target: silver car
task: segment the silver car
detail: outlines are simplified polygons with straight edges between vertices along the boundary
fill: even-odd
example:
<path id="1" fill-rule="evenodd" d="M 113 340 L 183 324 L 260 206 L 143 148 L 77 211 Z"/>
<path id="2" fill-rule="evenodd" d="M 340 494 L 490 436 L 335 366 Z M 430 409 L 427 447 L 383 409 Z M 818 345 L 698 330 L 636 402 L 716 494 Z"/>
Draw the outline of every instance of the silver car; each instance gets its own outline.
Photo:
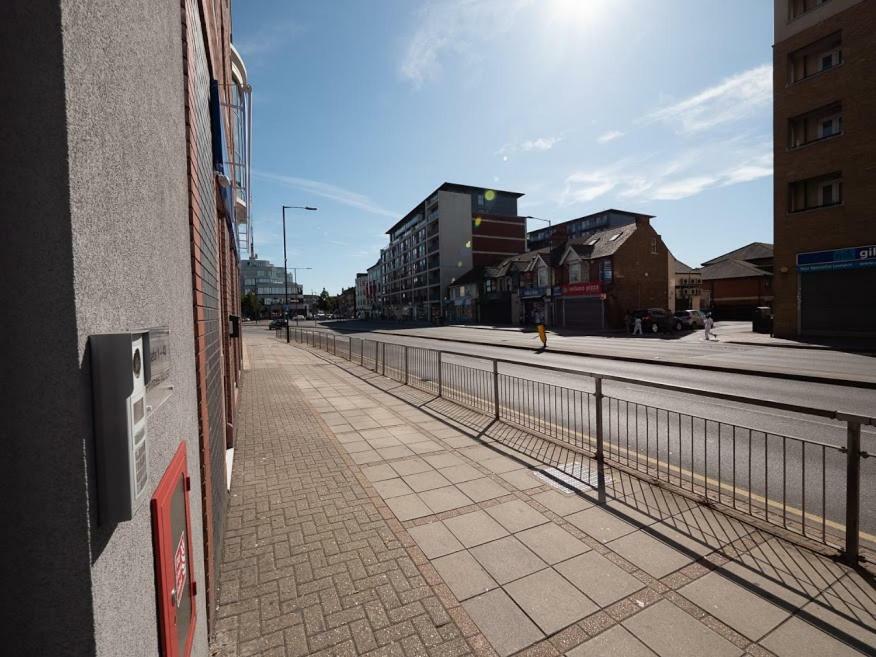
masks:
<path id="1" fill-rule="evenodd" d="M 681 330 L 690 330 L 704 328 L 705 314 L 699 310 L 682 310 L 674 313 L 674 317 L 681 325 Z"/>

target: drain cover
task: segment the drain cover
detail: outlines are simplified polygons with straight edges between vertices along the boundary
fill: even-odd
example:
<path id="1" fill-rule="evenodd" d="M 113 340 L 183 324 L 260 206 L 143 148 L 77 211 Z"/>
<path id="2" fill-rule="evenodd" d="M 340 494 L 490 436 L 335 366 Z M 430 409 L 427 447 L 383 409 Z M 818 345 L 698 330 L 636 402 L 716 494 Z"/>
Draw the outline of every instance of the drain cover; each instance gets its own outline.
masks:
<path id="1" fill-rule="evenodd" d="M 582 491 L 588 488 L 598 488 L 598 474 L 595 467 L 587 466 L 580 462 L 575 462 L 561 469 L 552 467 L 535 470 L 533 475 L 566 495 L 571 493 L 570 489 Z M 606 474 L 605 481 L 606 486 L 611 483 L 611 476 Z"/>

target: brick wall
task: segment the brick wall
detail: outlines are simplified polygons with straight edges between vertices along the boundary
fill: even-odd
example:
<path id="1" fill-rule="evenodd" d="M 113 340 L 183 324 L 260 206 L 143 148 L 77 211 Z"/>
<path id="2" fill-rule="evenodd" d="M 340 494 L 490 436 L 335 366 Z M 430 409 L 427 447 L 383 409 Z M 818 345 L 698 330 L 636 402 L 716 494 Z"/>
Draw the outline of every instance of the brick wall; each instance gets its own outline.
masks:
<path id="1" fill-rule="evenodd" d="M 866 1 L 855 5 L 775 45 L 774 50 L 774 145 L 775 333 L 781 336 L 796 335 L 797 290 L 796 253 L 823 250 L 876 243 L 876 216 L 873 212 L 873 200 L 876 194 L 876 100 L 876 2 Z M 842 35 L 843 64 L 787 87 L 788 54 L 839 30 Z M 788 214 L 788 187 L 791 182 L 833 172 L 843 171 L 843 205 Z M 788 150 L 788 119 L 837 101 L 842 103 L 843 135 Z"/>
<path id="2" fill-rule="evenodd" d="M 667 247 L 647 219 L 639 219 L 637 223 L 637 229 L 624 243 L 613 256 L 614 282 L 606 288 L 606 318 L 608 325 L 614 328 L 623 327 L 625 314 L 637 309 L 652 307 L 666 308 L 668 304 L 669 262 Z M 598 280 L 598 263 L 592 263 L 591 280 Z M 652 239 L 656 239 L 656 253 L 652 253 Z"/>

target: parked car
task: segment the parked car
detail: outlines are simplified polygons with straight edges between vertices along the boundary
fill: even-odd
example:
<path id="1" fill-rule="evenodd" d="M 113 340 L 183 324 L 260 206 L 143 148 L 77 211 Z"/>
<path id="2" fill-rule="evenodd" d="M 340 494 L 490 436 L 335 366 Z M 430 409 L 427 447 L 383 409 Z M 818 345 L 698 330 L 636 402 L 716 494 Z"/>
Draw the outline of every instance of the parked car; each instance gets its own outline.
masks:
<path id="1" fill-rule="evenodd" d="M 632 333 L 636 317 L 641 318 L 643 332 L 657 333 L 662 331 L 665 332 L 670 332 L 674 330 L 681 330 L 682 326 L 681 320 L 677 318 L 664 309 L 660 308 L 648 308 L 631 312 L 629 329 Z"/>
<path id="2" fill-rule="evenodd" d="M 287 326 L 287 320 L 282 318 L 279 318 L 272 320 L 269 326 L 269 329 L 279 329 Z"/>
<path id="3" fill-rule="evenodd" d="M 301 314 L 299 314 L 294 317 L 294 319 L 297 321 L 301 321 L 305 320 L 305 316 Z"/>
<path id="4" fill-rule="evenodd" d="M 680 330 L 685 329 L 690 330 L 704 328 L 705 315 L 702 311 L 696 310 L 682 310 L 676 312 L 674 316 L 681 324 L 681 328 L 677 328 L 674 330 Z"/>

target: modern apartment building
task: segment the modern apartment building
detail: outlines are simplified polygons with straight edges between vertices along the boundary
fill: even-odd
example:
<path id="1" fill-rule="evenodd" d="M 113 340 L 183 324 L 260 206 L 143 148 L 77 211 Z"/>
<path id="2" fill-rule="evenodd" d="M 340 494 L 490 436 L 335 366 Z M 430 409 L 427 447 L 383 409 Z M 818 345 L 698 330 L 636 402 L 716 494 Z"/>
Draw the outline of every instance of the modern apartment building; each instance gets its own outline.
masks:
<path id="1" fill-rule="evenodd" d="M 366 301 L 369 311 L 367 317 L 373 319 L 380 318 L 382 314 L 382 275 L 381 262 L 379 259 L 376 263 L 367 269 Z"/>
<path id="2" fill-rule="evenodd" d="M 5 539 L 0 573 L 5 652 L 23 655 L 177 655 L 207 657 L 209 628 L 217 607 L 229 470 L 235 436 L 240 365 L 240 229 L 237 211 L 249 196 L 241 191 L 248 176 L 238 144 L 233 92 L 245 69 L 231 49 L 230 0 L 158 0 L 148 3 L 6 0 L 2 4 L 0 55 L 4 87 L 15 92 L 0 95 L 3 119 L 0 166 L 10 184 L 4 196 L 5 207 L 18 221 L 10 222 L 0 249 L 0 276 L 10 289 L 42 303 L 51 321 L 7 321 L 0 329 L 3 351 L 4 457 L 0 462 L 5 504 L 0 533 Z"/>
<path id="3" fill-rule="evenodd" d="M 357 273 L 355 283 L 355 309 L 354 318 L 367 318 L 370 312 L 370 301 L 367 295 L 368 273 Z"/>
<path id="4" fill-rule="evenodd" d="M 288 280 L 288 289 L 283 268 L 274 265 L 269 261 L 251 257 L 241 263 L 241 294 L 255 293 L 264 306 L 266 315 L 279 316 L 283 314 L 284 306 L 288 305 L 288 313 L 293 316 L 297 314 L 305 314 L 307 308 L 303 298 L 303 286 L 292 280 Z"/>
<path id="5" fill-rule="evenodd" d="M 612 209 L 608 209 L 603 211 L 558 223 L 528 233 L 527 238 L 528 250 L 532 251 L 546 247 L 554 248 L 569 240 L 585 237 L 593 233 L 626 225 L 635 224 L 638 217 L 654 218 L 652 216 Z"/>
<path id="6" fill-rule="evenodd" d="M 474 267 L 493 264 L 525 250 L 525 218 L 517 216 L 517 200 L 523 194 L 444 182 L 387 231 L 391 242 L 381 251 L 383 313 L 390 318 L 439 322 L 442 312 L 442 300 L 446 298 L 449 285 Z"/>
<path id="7" fill-rule="evenodd" d="M 876 330 L 876 306 L 871 301 L 876 284 L 876 217 L 873 200 L 876 195 L 876 2 L 871 0 L 775 0 L 774 89 L 774 234 L 775 246 L 774 293 L 775 335 L 783 337 L 802 335 L 872 335 Z"/>

